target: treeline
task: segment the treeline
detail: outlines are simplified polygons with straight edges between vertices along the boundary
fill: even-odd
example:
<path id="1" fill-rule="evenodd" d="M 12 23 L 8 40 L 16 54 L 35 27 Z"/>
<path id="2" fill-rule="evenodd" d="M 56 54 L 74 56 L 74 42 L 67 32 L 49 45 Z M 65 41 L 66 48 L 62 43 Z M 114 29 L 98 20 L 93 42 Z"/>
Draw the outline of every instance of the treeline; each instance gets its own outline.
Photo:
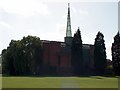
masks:
<path id="1" fill-rule="evenodd" d="M 94 75 L 103 75 L 107 74 L 116 75 L 120 75 L 120 34 L 118 33 L 114 38 L 114 43 L 112 45 L 112 66 L 108 65 L 108 62 L 106 56 L 106 50 L 104 36 L 101 32 L 98 32 L 95 39 L 94 46 Z M 84 74 L 85 70 L 86 70 L 83 64 L 84 60 L 83 59 L 83 50 L 82 41 L 81 34 L 79 28 L 78 29 L 76 33 L 75 33 L 72 41 L 71 56 L 72 57 L 71 61 L 73 68 L 73 72 L 74 70 L 75 75 L 80 75 Z"/>
<path id="2" fill-rule="evenodd" d="M 41 71 L 42 63 L 42 47 L 40 39 L 41 38 L 30 36 L 26 37 L 23 37 L 23 39 L 15 41 L 16 40 L 11 40 L 11 41 L 8 47 L 2 51 L 2 73 L 8 75 L 39 75 Z"/>
<path id="3" fill-rule="evenodd" d="M 104 37 L 102 33 L 100 32 L 99 31 L 95 39 L 94 48 L 94 61 L 95 75 L 103 75 L 105 74 L 105 70 L 107 66 L 106 52 Z M 74 71 L 74 72 L 76 75 L 80 75 L 84 74 L 84 73 L 86 69 L 86 67 L 85 69 L 83 62 L 84 64 L 83 55 L 83 50 L 81 34 L 79 28 L 78 29 L 76 33 L 75 33 L 73 38 L 71 52 L 72 59 L 70 60 L 72 60 L 72 64 Z"/>
<path id="4" fill-rule="evenodd" d="M 16 76 L 20 75 L 22 76 L 29 75 L 33 75 L 37 76 L 38 75 L 42 75 L 43 73 L 42 69 L 43 65 L 43 50 L 41 41 L 39 37 L 31 36 L 26 36 L 28 37 L 23 37 L 23 39 L 19 40 L 12 40 L 7 48 L 7 49 L 2 50 L 2 73 L 5 75 L 12 75 Z M 104 75 L 108 66 L 107 67 L 106 50 L 104 36 L 101 32 L 98 32 L 95 39 L 94 46 L 94 63 L 95 75 Z M 83 63 L 83 50 L 81 34 L 80 30 L 78 29 L 76 33 L 75 33 L 72 41 L 71 54 L 71 63 L 73 67 L 74 73 L 76 75 L 80 75 L 84 73 L 85 69 Z M 113 73 L 114 72 L 115 75 L 120 75 L 120 35 L 119 33 L 114 37 L 114 41 L 112 45 L 112 65 L 111 69 Z"/>

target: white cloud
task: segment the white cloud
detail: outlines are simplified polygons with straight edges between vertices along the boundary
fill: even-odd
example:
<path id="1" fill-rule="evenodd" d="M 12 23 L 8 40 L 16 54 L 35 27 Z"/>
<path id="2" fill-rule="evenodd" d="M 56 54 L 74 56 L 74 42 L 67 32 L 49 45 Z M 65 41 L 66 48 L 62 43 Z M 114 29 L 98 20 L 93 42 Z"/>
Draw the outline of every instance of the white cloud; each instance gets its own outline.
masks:
<path id="1" fill-rule="evenodd" d="M 89 32 L 85 32 L 81 33 L 82 35 L 83 43 L 86 44 L 94 44 L 94 40 L 96 36 L 96 32 L 91 32 L 93 33 Z M 86 34 L 83 34 L 84 33 Z"/>
<path id="2" fill-rule="evenodd" d="M 65 24 L 66 26 L 66 24 L 59 23 L 57 24 L 56 25 L 56 32 L 60 34 L 65 34 L 66 28 Z"/>
<path id="3" fill-rule="evenodd" d="M 47 5 L 37 0 L 0 0 L 0 8 L 4 10 L 5 12 L 10 13 L 19 14 L 25 16 L 32 16 L 36 14 L 37 13 L 41 15 L 47 15 L 48 13 L 48 9 Z"/>
<path id="4" fill-rule="evenodd" d="M 72 7 L 71 6 L 71 10 L 74 11 L 72 12 L 76 14 L 77 12 L 76 8 Z"/>
<path id="5" fill-rule="evenodd" d="M 42 33 L 40 35 L 41 40 L 51 40 L 54 41 L 52 40 L 57 41 L 63 41 L 64 37 L 64 35 L 59 33 L 56 31 L 50 31 L 52 32 Z"/>
<path id="6" fill-rule="evenodd" d="M 79 10 L 79 13 L 82 15 L 88 15 L 88 11 L 84 10 L 80 9 L 82 10 Z"/>
<path id="7" fill-rule="evenodd" d="M 13 27 L 12 26 L 6 22 L 2 21 L 0 21 L 0 26 L 3 26 L 9 29 Z"/>
<path id="8" fill-rule="evenodd" d="M 66 24 L 62 23 L 57 23 L 55 27 L 55 30 L 44 33 L 42 32 L 40 36 L 42 40 L 49 40 L 60 41 L 64 41 L 65 34 L 66 32 L 66 27 L 65 29 L 66 25 L 65 27 Z"/>

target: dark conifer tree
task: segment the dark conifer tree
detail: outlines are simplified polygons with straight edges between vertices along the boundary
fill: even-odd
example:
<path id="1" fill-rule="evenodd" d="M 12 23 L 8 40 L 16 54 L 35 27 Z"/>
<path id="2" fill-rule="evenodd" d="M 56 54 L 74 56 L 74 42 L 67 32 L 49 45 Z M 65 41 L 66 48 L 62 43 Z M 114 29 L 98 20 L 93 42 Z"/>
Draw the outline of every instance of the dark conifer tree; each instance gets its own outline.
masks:
<path id="1" fill-rule="evenodd" d="M 76 33 L 75 32 L 72 43 L 71 52 L 72 56 L 71 54 L 72 59 L 71 57 L 71 61 L 73 68 L 73 72 L 74 70 L 75 75 L 81 75 L 82 73 L 83 65 L 82 67 L 83 63 L 83 59 L 82 50 L 82 45 L 81 34 L 79 28 L 78 29 Z"/>
<path id="2" fill-rule="evenodd" d="M 104 35 L 100 32 L 98 32 L 97 37 L 96 35 L 94 46 L 95 46 L 94 53 L 94 65 L 96 72 L 97 75 L 103 75 L 105 71 L 107 63 L 106 54 L 106 50 L 104 42 L 105 42 L 104 39 Z"/>
<path id="3" fill-rule="evenodd" d="M 113 65 L 113 69 L 116 75 L 120 75 L 120 36 L 119 31 L 116 36 L 114 38 L 114 43 L 112 43 L 112 59 Z"/>

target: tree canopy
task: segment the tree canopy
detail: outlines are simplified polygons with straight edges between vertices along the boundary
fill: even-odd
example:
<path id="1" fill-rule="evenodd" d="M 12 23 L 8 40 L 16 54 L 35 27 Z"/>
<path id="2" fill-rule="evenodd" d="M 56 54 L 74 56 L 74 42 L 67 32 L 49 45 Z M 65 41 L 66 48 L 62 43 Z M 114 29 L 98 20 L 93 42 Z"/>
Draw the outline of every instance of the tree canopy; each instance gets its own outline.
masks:
<path id="1" fill-rule="evenodd" d="M 19 40 L 15 41 L 17 40 L 11 40 L 11 41 L 8 47 L 7 48 L 7 49 L 2 50 L 2 60 L 3 74 L 12 75 L 36 75 L 40 74 L 40 70 L 42 65 L 42 45 L 40 39 L 40 38 L 32 36 L 26 36 L 28 37 L 23 37 L 23 39 Z"/>

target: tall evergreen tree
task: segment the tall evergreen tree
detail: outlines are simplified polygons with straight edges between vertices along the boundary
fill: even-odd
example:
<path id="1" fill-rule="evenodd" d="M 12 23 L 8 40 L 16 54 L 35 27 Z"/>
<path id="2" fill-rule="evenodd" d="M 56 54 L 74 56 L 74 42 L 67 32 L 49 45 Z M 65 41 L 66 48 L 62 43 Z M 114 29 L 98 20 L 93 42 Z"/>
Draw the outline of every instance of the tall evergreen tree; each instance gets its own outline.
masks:
<path id="1" fill-rule="evenodd" d="M 82 45 L 81 34 L 79 28 L 78 29 L 76 33 L 75 33 L 73 38 L 71 50 L 71 55 L 72 53 L 71 57 L 71 61 L 73 68 L 74 73 L 77 75 L 81 75 L 82 73 L 83 65 L 82 67 L 83 63 L 83 59 L 82 50 Z"/>
<path id="2" fill-rule="evenodd" d="M 96 72 L 96 74 L 101 75 L 103 75 L 105 71 L 107 63 L 106 54 L 106 50 L 104 42 L 105 42 L 104 39 L 104 35 L 100 32 L 99 31 L 95 39 L 94 48 L 95 46 L 94 53 L 94 65 Z"/>
<path id="3" fill-rule="evenodd" d="M 114 38 L 114 42 L 112 44 L 112 56 L 113 68 L 116 75 L 120 75 L 120 36 L 119 31 L 116 36 Z"/>

